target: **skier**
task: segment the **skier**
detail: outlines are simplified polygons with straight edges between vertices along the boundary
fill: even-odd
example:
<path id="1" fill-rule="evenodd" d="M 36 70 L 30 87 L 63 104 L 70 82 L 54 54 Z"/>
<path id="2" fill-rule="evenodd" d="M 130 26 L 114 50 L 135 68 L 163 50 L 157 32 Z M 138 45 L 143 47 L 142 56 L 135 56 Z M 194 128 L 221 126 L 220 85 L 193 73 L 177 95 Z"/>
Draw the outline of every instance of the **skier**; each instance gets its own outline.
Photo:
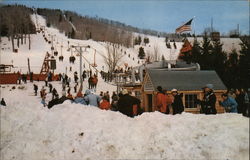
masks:
<path id="1" fill-rule="evenodd" d="M 89 105 L 98 107 L 101 100 L 101 97 L 98 95 L 96 95 L 92 93 L 91 92 L 88 88 L 85 92 L 86 96 L 84 98 L 85 101 L 88 102 Z"/>
<path id="2" fill-rule="evenodd" d="M 78 80 L 78 77 L 77 72 L 74 72 L 74 80 L 76 84 Z"/>
<path id="3" fill-rule="evenodd" d="M 52 94 L 52 101 L 54 98 L 58 99 L 59 97 L 57 90 L 54 88 L 53 87 Z"/>
<path id="4" fill-rule="evenodd" d="M 3 97 L 0 103 L 2 106 L 6 106 L 6 103 Z"/>
<path id="5" fill-rule="evenodd" d="M 53 86 L 51 85 L 53 84 L 49 83 L 49 93 L 53 92 L 52 91 Z"/>
<path id="6" fill-rule="evenodd" d="M 77 91 L 77 88 L 78 84 L 77 82 L 74 87 L 74 93 L 78 92 Z"/>
<path id="7" fill-rule="evenodd" d="M 35 96 L 37 96 L 38 86 L 35 84 L 33 85 L 34 87 Z"/>

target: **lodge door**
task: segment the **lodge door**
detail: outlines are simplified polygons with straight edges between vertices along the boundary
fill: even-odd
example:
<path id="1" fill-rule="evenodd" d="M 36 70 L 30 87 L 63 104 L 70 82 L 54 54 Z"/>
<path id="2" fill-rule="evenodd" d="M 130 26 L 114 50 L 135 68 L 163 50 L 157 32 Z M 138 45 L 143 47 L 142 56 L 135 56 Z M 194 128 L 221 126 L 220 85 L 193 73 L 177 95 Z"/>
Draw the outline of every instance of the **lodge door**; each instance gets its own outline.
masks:
<path id="1" fill-rule="evenodd" d="M 148 107 L 148 111 L 151 112 L 152 112 L 152 104 L 153 106 L 152 99 L 152 94 L 147 94 L 147 100 L 148 104 L 147 102 Z"/>

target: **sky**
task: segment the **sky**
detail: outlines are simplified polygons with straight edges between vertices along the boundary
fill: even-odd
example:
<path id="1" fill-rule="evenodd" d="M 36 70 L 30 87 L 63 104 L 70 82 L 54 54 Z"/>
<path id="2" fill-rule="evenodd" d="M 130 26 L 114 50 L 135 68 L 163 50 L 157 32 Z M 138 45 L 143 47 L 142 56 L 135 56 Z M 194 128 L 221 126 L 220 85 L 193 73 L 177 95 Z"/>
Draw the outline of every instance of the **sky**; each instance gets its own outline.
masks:
<path id="1" fill-rule="evenodd" d="M 1 4 L 23 4 L 32 7 L 60 9 L 73 11 L 84 16 L 87 15 L 93 17 L 99 17 L 117 21 L 140 28 L 156 30 L 162 32 L 174 33 L 176 28 L 193 18 L 192 27 L 192 33 L 200 34 L 205 30 L 203 29 L 211 26 L 211 21 L 213 21 L 213 28 L 224 34 L 228 33 L 230 30 L 237 29 L 237 24 L 239 24 L 240 34 L 249 34 L 249 0 L 174 0 L 102 0 L 0 0 Z"/>

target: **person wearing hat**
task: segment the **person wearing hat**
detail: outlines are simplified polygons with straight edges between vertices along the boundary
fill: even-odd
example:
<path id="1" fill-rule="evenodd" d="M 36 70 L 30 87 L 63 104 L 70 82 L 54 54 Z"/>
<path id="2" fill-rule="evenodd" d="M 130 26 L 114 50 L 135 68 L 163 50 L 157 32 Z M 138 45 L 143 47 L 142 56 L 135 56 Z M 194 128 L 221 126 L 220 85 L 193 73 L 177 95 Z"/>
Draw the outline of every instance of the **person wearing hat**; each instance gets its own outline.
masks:
<path id="1" fill-rule="evenodd" d="M 167 101 L 166 96 L 161 86 L 158 86 L 157 88 L 158 92 L 156 96 L 156 111 L 161 111 L 159 112 L 166 113 L 167 111 Z"/>
<path id="2" fill-rule="evenodd" d="M 215 106 L 216 101 L 216 97 L 213 91 L 213 84 L 207 84 L 206 86 L 202 88 L 204 92 L 204 96 L 202 101 L 200 101 L 201 106 L 202 105 L 201 109 L 201 113 L 208 114 L 216 114 L 217 112 Z"/>
<path id="3" fill-rule="evenodd" d="M 184 110 L 184 106 L 182 100 L 182 98 L 183 94 L 179 94 L 177 89 L 173 89 L 172 88 L 171 93 L 174 98 L 172 105 L 173 111 L 173 115 L 177 114 L 181 114 Z"/>
<path id="4" fill-rule="evenodd" d="M 134 110 L 135 105 L 137 108 L 140 107 L 140 103 L 141 103 L 139 99 L 130 95 L 129 94 L 127 90 L 128 89 L 123 89 L 122 91 L 122 95 L 119 99 L 117 103 L 117 107 L 118 111 L 130 117 L 134 117 L 136 114 L 134 112 L 135 108 Z"/>

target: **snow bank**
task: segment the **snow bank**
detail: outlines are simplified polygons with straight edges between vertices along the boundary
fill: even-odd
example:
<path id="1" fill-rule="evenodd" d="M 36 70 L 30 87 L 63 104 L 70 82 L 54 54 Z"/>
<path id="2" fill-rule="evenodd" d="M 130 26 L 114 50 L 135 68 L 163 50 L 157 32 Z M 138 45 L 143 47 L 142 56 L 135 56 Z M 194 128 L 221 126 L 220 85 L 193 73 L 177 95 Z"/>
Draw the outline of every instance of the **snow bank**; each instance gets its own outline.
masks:
<path id="1" fill-rule="evenodd" d="M 86 159 L 90 160 L 103 159 L 242 159 L 249 160 L 249 119 L 237 114 L 224 114 L 207 116 L 205 115 L 197 115 L 186 113 L 174 116 L 170 115 L 165 115 L 158 112 L 150 113 L 146 113 L 133 119 L 125 116 L 118 112 L 106 111 L 101 110 L 95 107 L 76 104 L 66 101 L 65 103 L 56 106 L 50 110 L 32 102 L 13 103 L 7 107 L 1 107 L 1 160 L 16 159 L 58 159 L 73 160 Z"/>

